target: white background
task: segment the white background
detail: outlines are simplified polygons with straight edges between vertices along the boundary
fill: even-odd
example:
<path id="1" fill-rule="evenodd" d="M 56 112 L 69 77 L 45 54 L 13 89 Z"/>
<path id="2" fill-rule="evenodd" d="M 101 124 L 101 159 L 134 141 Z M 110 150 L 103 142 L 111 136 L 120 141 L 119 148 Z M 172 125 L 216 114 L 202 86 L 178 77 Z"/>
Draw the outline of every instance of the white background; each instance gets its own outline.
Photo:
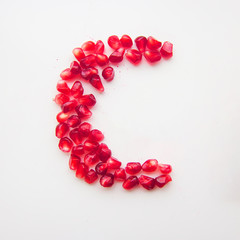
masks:
<path id="1" fill-rule="evenodd" d="M 240 20 L 238 0 L 128 1 L 59 1 L 14 1 L 0 0 L 0 11 L 1 116 L 0 120 L 1 132 L 0 142 L 1 148 L 0 173 L 0 240 L 75 239 L 119 240 L 126 239 L 203 240 L 236 240 L 240 239 L 240 162 L 239 138 L 240 76 L 239 72 L 240 44 Z M 168 61 L 164 61 L 153 67 L 143 62 L 138 68 L 125 61 L 116 68 L 116 77 L 112 83 L 105 83 L 105 93 L 99 94 L 89 86 L 85 92 L 94 92 L 98 102 L 93 111 L 92 125 L 104 132 L 106 142 L 112 150 L 114 155 L 125 164 L 129 161 L 144 161 L 149 158 L 156 158 L 160 161 L 172 164 L 174 170 L 172 175 L 173 181 L 165 189 L 149 192 L 143 189 L 127 192 L 118 183 L 111 189 L 103 189 L 97 184 L 90 186 L 83 181 L 76 179 L 68 167 L 68 157 L 59 151 L 57 145 L 58 141 L 54 134 L 56 122 L 55 116 L 59 109 L 52 100 L 56 93 L 55 87 L 61 70 L 67 67 L 73 59 L 71 52 L 73 48 L 79 46 L 86 40 L 106 40 L 111 34 L 128 34 L 133 38 L 140 35 L 153 36 L 163 41 L 168 40 L 174 43 L 174 57 Z"/>

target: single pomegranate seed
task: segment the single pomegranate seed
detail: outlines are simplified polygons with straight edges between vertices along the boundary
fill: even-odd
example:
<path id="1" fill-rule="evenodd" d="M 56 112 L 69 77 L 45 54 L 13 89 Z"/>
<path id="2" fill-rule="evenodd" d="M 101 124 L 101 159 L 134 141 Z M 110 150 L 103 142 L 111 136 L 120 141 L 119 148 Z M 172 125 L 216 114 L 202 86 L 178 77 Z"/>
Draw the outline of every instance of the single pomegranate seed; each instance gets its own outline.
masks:
<path id="1" fill-rule="evenodd" d="M 61 112 L 57 114 L 56 118 L 59 123 L 62 123 L 66 121 L 69 117 L 70 113 L 65 113 Z"/>
<path id="2" fill-rule="evenodd" d="M 98 177 L 97 173 L 92 169 L 85 175 L 85 181 L 89 184 L 90 184 L 96 181 Z"/>
<path id="3" fill-rule="evenodd" d="M 167 184 L 168 182 L 172 181 L 172 179 L 170 175 L 161 175 L 155 178 L 156 187 L 157 185 L 160 189 L 161 188 Z"/>
<path id="4" fill-rule="evenodd" d="M 80 118 L 90 118 L 92 114 L 92 113 L 88 108 L 87 106 L 81 104 L 79 105 L 75 108 L 75 110 L 76 112 Z"/>
<path id="5" fill-rule="evenodd" d="M 133 44 L 133 42 L 131 38 L 127 35 L 123 35 L 120 40 L 121 43 L 124 48 L 130 48 Z"/>
<path id="6" fill-rule="evenodd" d="M 146 48 L 147 42 L 147 41 L 146 37 L 140 36 L 141 37 L 137 37 L 135 40 L 136 45 L 140 52 L 144 52 Z"/>
<path id="7" fill-rule="evenodd" d="M 94 51 L 95 49 L 95 43 L 91 41 L 86 41 L 88 42 L 83 43 L 82 47 L 81 45 L 82 50 L 87 51 Z"/>
<path id="8" fill-rule="evenodd" d="M 70 89 L 65 81 L 61 80 L 59 80 L 57 84 L 57 90 L 62 93 L 67 94 L 69 94 L 70 93 Z"/>
<path id="9" fill-rule="evenodd" d="M 151 36 L 149 36 L 147 40 L 147 47 L 151 50 L 156 50 L 161 47 L 162 43 Z"/>
<path id="10" fill-rule="evenodd" d="M 80 158 L 79 157 L 75 155 L 71 155 L 69 161 L 69 168 L 72 170 L 77 170 L 78 167 L 80 162 Z"/>
<path id="11" fill-rule="evenodd" d="M 84 143 L 84 150 L 92 152 L 94 152 L 98 149 L 99 145 L 99 143 L 95 141 L 90 140 L 86 140 Z"/>
<path id="12" fill-rule="evenodd" d="M 80 144 L 76 146 L 73 146 L 71 154 L 72 153 L 74 155 L 80 156 L 84 154 L 85 150 L 84 152 L 84 148 L 82 144 Z"/>
<path id="13" fill-rule="evenodd" d="M 133 188 L 139 184 L 139 181 L 137 177 L 135 176 L 131 176 L 129 177 L 124 181 L 122 186 L 123 186 L 124 189 L 129 190 Z"/>
<path id="14" fill-rule="evenodd" d="M 137 51 L 139 50 L 132 49 L 128 49 L 125 55 L 128 60 L 132 63 L 134 64 L 138 64 L 142 59 L 142 55 L 141 52 Z"/>
<path id="15" fill-rule="evenodd" d="M 64 80 L 69 80 L 73 78 L 74 76 L 75 75 L 71 72 L 70 68 L 66 68 L 68 69 L 63 70 L 60 75 L 60 77 Z"/>
<path id="16" fill-rule="evenodd" d="M 100 78 L 99 75 L 93 75 L 90 80 L 90 84 L 99 91 L 102 92 L 104 91 L 104 87 L 103 86 Z"/>
<path id="17" fill-rule="evenodd" d="M 101 143 L 99 146 L 98 151 L 99 158 L 102 162 L 106 162 L 111 156 L 111 151 L 105 143 Z"/>
<path id="18" fill-rule="evenodd" d="M 104 187 L 111 187 L 114 183 L 114 178 L 113 174 L 109 173 L 107 173 L 101 177 L 100 180 L 100 184 Z"/>
<path id="19" fill-rule="evenodd" d="M 107 161 L 108 170 L 109 169 L 116 169 L 120 168 L 120 167 L 122 163 L 115 158 L 114 157 L 110 157 Z"/>
<path id="20" fill-rule="evenodd" d="M 87 174 L 89 169 L 88 166 L 87 166 L 83 163 L 79 163 L 79 165 L 76 172 L 76 177 L 79 178 L 84 178 L 86 174 Z"/>
<path id="21" fill-rule="evenodd" d="M 75 75 L 80 73 L 81 71 L 81 69 L 79 63 L 75 61 L 73 61 L 70 66 L 70 70 L 72 74 L 76 74 Z"/>
<path id="22" fill-rule="evenodd" d="M 67 113 L 67 112 L 71 112 L 76 107 L 77 103 L 75 100 L 71 100 L 65 103 L 61 106 L 62 112 Z"/>
<path id="23" fill-rule="evenodd" d="M 155 179 L 148 176 L 142 175 L 138 178 L 139 180 L 139 182 L 145 189 L 150 190 L 154 188 L 155 184 Z"/>
<path id="24" fill-rule="evenodd" d="M 167 164 L 159 164 L 159 168 L 162 173 L 165 174 L 169 174 L 172 170 L 172 169 L 171 165 Z"/>
<path id="25" fill-rule="evenodd" d="M 61 138 L 59 142 L 59 146 L 58 144 L 60 150 L 64 152 L 70 152 L 72 148 L 73 144 L 71 140 L 67 137 L 63 137 L 65 138 Z"/>
<path id="26" fill-rule="evenodd" d="M 102 74 L 103 78 L 107 81 L 112 81 L 114 77 L 114 69 L 111 67 L 106 67 L 102 72 Z"/>
<path id="27" fill-rule="evenodd" d="M 85 58 L 81 59 L 80 63 L 81 67 L 86 68 L 93 67 L 91 66 L 95 65 L 96 61 L 95 59 L 95 55 L 91 54 L 89 56 L 88 54 Z"/>
<path id="28" fill-rule="evenodd" d="M 61 138 L 65 136 L 69 130 L 69 126 L 65 123 L 59 123 L 56 127 L 55 133 L 57 138 Z"/>
<path id="29" fill-rule="evenodd" d="M 87 137 L 88 137 L 89 134 L 92 126 L 90 126 L 92 125 L 86 122 L 85 122 L 81 124 L 80 125 L 78 129 L 82 136 Z"/>
<path id="30" fill-rule="evenodd" d="M 108 39 L 108 45 L 112 48 L 116 50 L 120 48 L 121 47 L 121 43 L 119 39 L 116 35 L 112 35 L 114 36 L 110 36 Z"/>
<path id="31" fill-rule="evenodd" d="M 104 43 L 100 40 L 99 39 L 96 43 L 95 48 L 95 53 L 98 54 L 103 54 L 104 50 Z"/>
<path id="32" fill-rule="evenodd" d="M 72 128 L 74 128 L 78 126 L 81 122 L 80 118 L 76 115 L 73 115 L 69 117 L 67 121 L 67 125 Z"/>
<path id="33" fill-rule="evenodd" d="M 96 54 L 96 61 L 99 66 L 103 66 L 107 64 L 108 64 L 109 60 L 107 56 L 104 54 Z"/>
<path id="34" fill-rule="evenodd" d="M 98 73 L 98 69 L 97 69 L 93 67 L 89 67 L 91 68 L 82 69 L 81 74 L 82 78 L 87 79 L 85 80 L 90 80 L 93 75 L 97 75 Z"/>
<path id="35" fill-rule="evenodd" d="M 54 100 L 56 104 L 60 105 L 64 104 L 64 103 L 69 101 L 69 97 L 66 95 L 62 93 L 60 93 L 56 95 Z"/>
<path id="36" fill-rule="evenodd" d="M 172 57 L 173 53 L 173 44 L 169 42 L 164 42 L 162 48 L 161 47 L 160 52 L 162 56 L 162 57 L 167 58 L 168 58 Z"/>
<path id="37" fill-rule="evenodd" d="M 118 63 L 122 61 L 123 59 L 124 54 L 125 50 L 124 48 L 120 48 L 116 50 L 109 56 L 109 61 L 113 63 Z"/>
<path id="38" fill-rule="evenodd" d="M 150 159 L 146 161 L 142 164 L 142 170 L 146 172 L 151 172 L 155 171 L 158 167 L 158 161 L 155 159 Z"/>
<path id="39" fill-rule="evenodd" d="M 127 164 L 125 169 L 128 174 L 136 174 L 140 172 L 141 170 L 141 164 L 138 162 L 131 162 L 127 163 Z"/>
<path id="40" fill-rule="evenodd" d="M 155 62 L 160 61 L 161 59 L 161 55 L 159 51 L 157 50 L 148 50 L 144 52 L 144 55 L 147 61 L 152 63 Z"/>
<path id="41" fill-rule="evenodd" d="M 89 138 L 92 140 L 99 142 L 103 140 L 104 139 L 104 135 L 103 134 L 100 130 L 94 129 L 90 132 Z"/>
<path id="42" fill-rule="evenodd" d="M 93 165 L 99 161 L 98 155 L 95 153 L 89 153 L 85 155 L 84 159 L 84 163 L 89 166 Z"/>
<path id="43" fill-rule="evenodd" d="M 82 143 L 83 139 L 83 138 L 79 131 L 78 132 L 78 128 L 74 128 L 74 129 L 70 131 L 69 135 L 70 137 L 76 145 L 78 145 Z"/>
<path id="44" fill-rule="evenodd" d="M 71 89 L 71 95 L 75 98 L 80 98 L 83 94 L 84 90 L 80 81 L 75 81 Z"/>
<path id="45" fill-rule="evenodd" d="M 73 54 L 78 61 L 80 61 L 83 57 L 84 59 L 85 55 L 82 49 L 80 48 L 74 48 L 72 52 L 73 52 Z"/>
<path id="46" fill-rule="evenodd" d="M 101 162 L 99 163 L 95 166 L 95 168 L 96 172 L 100 175 L 105 175 L 107 171 L 107 163 L 103 163 Z"/>
<path id="47" fill-rule="evenodd" d="M 87 106 L 94 106 L 96 104 L 96 100 L 93 94 L 88 94 L 90 95 L 84 95 L 79 99 L 79 103 Z"/>
<path id="48" fill-rule="evenodd" d="M 117 169 L 116 168 L 114 175 L 115 179 L 119 181 L 124 181 L 126 178 L 126 174 L 125 169 L 121 168 Z"/>

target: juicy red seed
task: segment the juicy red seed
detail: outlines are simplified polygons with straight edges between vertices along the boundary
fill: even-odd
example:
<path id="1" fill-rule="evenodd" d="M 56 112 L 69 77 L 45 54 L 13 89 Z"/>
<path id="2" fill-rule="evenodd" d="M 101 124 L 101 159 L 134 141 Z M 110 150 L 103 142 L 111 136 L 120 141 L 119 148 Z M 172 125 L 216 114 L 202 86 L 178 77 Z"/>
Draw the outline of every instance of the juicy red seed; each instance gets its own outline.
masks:
<path id="1" fill-rule="evenodd" d="M 172 179 L 170 175 L 161 175 L 155 178 L 155 182 L 156 186 L 159 186 L 157 187 L 161 188 L 167 184 L 168 182 L 172 181 Z"/>
<path id="2" fill-rule="evenodd" d="M 70 68 L 66 68 L 68 69 L 63 70 L 60 75 L 60 77 L 64 80 L 69 80 L 73 78 L 74 76 L 75 75 L 71 72 Z"/>
<path id="3" fill-rule="evenodd" d="M 70 89 L 65 81 L 61 80 L 59 80 L 57 84 L 57 90 L 62 93 L 67 94 L 69 94 L 70 93 Z"/>
<path id="4" fill-rule="evenodd" d="M 127 164 L 125 169 L 128 174 L 136 174 L 140 172 L 141 170 L 141 164 L 138 162 L 131 162 L 127 163 Z"/>
<path id="5" fill-rule="evenodd" d="M 93 165 L 99 161 L 98 155 L 95 153 L 89 153 L 85 155 L 84 159 L 84 163 L 89 166 Z"/>
<path id="6" fill-rule="evenodd" d="M 100 178 L 100 184 L 104 187 L 111 187 L 114 183 L 114 178 L 113 174 L 109 173 L 106 174 Z"/>
<path id="7" fill-rule="evenodd" d="M 83 139 L 83 137 L 78 130 L 78 128 L 74 128 L 74 129 L 70 131 L 69 135 L 70 137 L 76 145 L 78 145 L 82 143 Z"/>
<path id="8" fill-rule="evenodd" d="M 90 80 L 93 75 L 97 75 L 98 73 L 98 69 L 97 69 L 93 67 L 89 67 L 91 68 L 82 69 L 81 74 L 82 78 L 87 79 L 85 80 Z"/>
<path id="9" fill-rule="evenodd" d="M 88 108 L 87 106 L 81 104 L 79 105 L 75 108 L 75 110 L 76 112 L 80 118 L 90 118 L 92 114 L 92 113 Z"/>
<path id="10" fill-rule="evenodd" d="M 78 98 L 82 96 L 84 91 L 84 90 L 80 81 L 75 81 L 71 89 L 71 94 L 74 98 Z"/>
<path id="11" fill-rule="evenodd" d="M 74 128 L 78 126 L 81 122 L 80 118 L 76 115 L 73 115 L 69 117 L 67 121 L 67 125 L 70 127 Z"/>
<path id="12" fill-rule="evenodd" d="M 77 156 L 72 154 L 70 157 L 69 162 L 69 168 L 72 170 L 77 170 L 78 167 L 80 162 L 80 158 Z"/>
<path id="13" fill-rule="evenodd" d="M 84 59 L 85 55 L 82 49 L 80 48 L 74 48 L 72 52 L 73 52 L 73 54 L 78 61 L 80 61 L 83 57 Z"/>
<path id="14" fill-rule="evenodd" d="M 173 44 L 169 42 L 164 42 L 162 48 L 161 47 L 160 52 L 162 56 L 162 57 L 167 58 L 168 58 L 172 57 L 173 53 Z"/>
<path id="15" fill-rule="evenodd" d="M 79 163 L 79 165 L 76 172 L 76 177 L 79 178 L 84 178 L 86 174 L 87 174 L 89 169 L 88 166 L 87 166 L 83 163 Z"/>
<path id="16" fill-rule="evenodd" d="M 115 158 L 114 157 L 110 157 L 107 161 L 108 170 L 109 169 L 116 169 L 120 168 L 120 167 L 122 163 Z"/>
<path id="17" fill-rule="evenodd" d="M 79 63 L 75 61 L 73 61 L 70 66 L 70 70 L 72 74 L 76 74 L 75 75 L 80 73 L 81 69 Z"/>
<path id="18" fill-rule="evenodd" d="M 57 114 L 56 118 L 59 123 L 63 123 L 64 122 L 69 118 L 69 113 L 65 113 L 61 112 Z"/>
<path id="19" fill-rule="evenodd" d="M 141 37 L 137 37 L 135 40 L 136 45 L 140 52 L 144 52 L 146 48 L 147 42 L 147 41 L 146 37 L 140 36 Z"/>
<path id="20" fill-rule="evenodd" d="M 71 112 L 76 107 L 77 103 L 75 100 L 71 100 L 65 103 L 61 106 L 62 112 L 67 113 L 67 112 Z"/>
<path id="21" fill-rule="evenodd" d="M 120 48 L 118 49 L 112 53 L 109 57 L 109 61 L 114 63 L 118 63 L 122 61 L 123 59 L 123 57 L 125 50 L 124 48 Z"/>
<path id="22" fill-rule="evenodd" d="M 84 154 L 85 150 L 84 152 L 84 148 L 82 144 L 80 144 L 76 146 L 73 146 L 71 154 L 72 153 L 74 155 L 80 156 Z"/>
<path id="23" fill-rule="evenodd" d="M 94 129 L 90 132 L 89 138 L 95 141 L 99 142 L 103 140 L 104 139 L 104 135 L 103 134 L 100 130 Z"/>
<path id="24" fill-rule="evenodd" d="M 144 52 L 144 56 L 148 62 L 152 62 L 150 63 L 156 62 L 161 60 L 161 55 L 159 51 L 157 50 L 148 50 Z"/>
<path id="25" fill-rule="evenodd" d="M 130 48 L 133 44 L 133 42 L 131 38 L 127 35 L 123 35 L 120 40 L 121 43 L 124 48 Z"/>
<path id="26" fill-rule="evenodd" d="M 90 184 L 96 181 L 98 177 L 97 173 L 92 169 L 85 175 L 85 181 Z"/>
<path id="27" fill-rule="evenodd" d="M 59 123 L 56 127 L 55 133 L 57 138 L 61 138 L 65 136 L 69 130 L 69 126 L 65 123 Z"/>
<path id="28" fill-rule="evenodd" d="M 139 181 L 137 177 L 135 176 L 131 176 L 129 177 L 124 181 L 122 186 L 123 186 L 124 189 L 128 190 L 133 188 L 139 184 Z"/>
<path id="29" fill-rule="evenodd" d="M 138 178 L 139 180 L 139 182 L 145 189 L 150 190 L 154 188 L 155 184 L 155 179 L 148 176 L 142 175 Z"/>
<path id="30" fill-rule="evenodd" d="M 80 63 L 81 67 L 86 68 L 88 68 L 92 66 L 96 63 L 95 56 L 96 55 L 91 54 L 87 56 L 82 59 L 81 59 Z"/>
<path id="31" fill-rule="evenodd" d="M 147 47 L 151 50 L 156 50 L 161 47 L 162 43 L 151 36 L 149 36 L 147 40 Z"/>
<path id="32" fill-rule="evenodd" d="M 86 140 L 84 143 L 84 150 L 88 151 L 93 152 L 97 150 L 99 146 L 99 143 L 95 141 L 90 140 Z"/>
<path id="33" fill-rule="evenodd" d="M 79 103 L 87 106 L 94 106 L 96 104 L 96 100 L 93 94 L 88 94 L 90 95 L 84 95 L 79 99 Z"/>
<path id="34" fill-rule="evenodd" d="M 61 138 L 59 142 L 59 146 L 58 144 L 60 150 L 64 152 L 70 152 L 72 148 L 73 144 L 71 140 L 69 138 L 65 137 L 63 138 Z"/>
<path id="35" fill-rule="evenodd" d="M 99 91 L 102 92 L 104 91 L 104 87 L 103 86 L 100 78 L 99 75 L 93 75 L 90 80 L 90 84 Z"/>
<path id="36" fill-rule="evenodd" d="M 111 156 L 111 151 L 105 143 L 101 143 L 99 146 L 98 151 L 99 158 L 102 162 L 106 162 Z"/>
<path id="37" fill-rule="evenodd" d="M 104 54 L 96 54 L 96 61 L 99 66 L 103 66 L 107 64 L 108 64 L 109 60 L 107 56 Z"/>
<path id="38" fill-rule="evenodd" d="M 61 105 L 69 101 L 69 97 L 66 95 L 62 93 L 60 93 L 56 95 L 54 101 L 57 103 L 55 104 Z"/>
<path id="39" fill-rule="evenodd" d="M 155 159 L 150 159 L 146 161 L 142 164 L 142 170 L 146 172 L 151 172 L 155 171 L 158 167 L 158 161 Z"/>
<path id="40" fill-rule="evenodd" d="M 91 41 L 86 41 L 88 42 L 83 43 L 82 47 L 81 45 L 82 50 L 87 51 L 94 51 L 95 49 L 95 43 Z"/>
<path id="41" fill-rule="evenodd" d="M 99 39 L 96 43 L 95 48 L 95 53 L 99 54 L 103 54 L 104 50 L 104 43 L 100 40 Z"/>
<path id="42" fill-rule="evenodd" d="M 137 51 L 139 50 L 132 49 L 128 49 L 125 55 L 128 60 L 132 63 L 134 64 L 138 64 L 142 59 L 142 55 L 141 52 Z"/>
<path id="43" fill-rule="evenodd" d="M 114 77 L 114 69 L 111 67 L 106 67 L 102 72 L 102 74 L 103 78 L 107 81 L 112 81 Z"/>
<path id="44" fill-rule="evenodd" d="M 100 175 L 105 175 L 107 171 L 107 164 L 105 163 L 99 162 L 101 163 L 98 163 L 95 167 L 96 172 Z"/>
<path id="45" fill-rule="evenodd" d="M 120 48 L 121 47 L 121 43 L 119 39 L 116 35 L 112 35 L 114 36 L 110 36 L 108 39 L 108 45 L 112 48 L 116 50 Z"/>
<path id="46" fill-rule="evenodd" d="M 119 181 L 122 181 L 126 179 L 126 174 L 125 169 L 121 168 L 117 169 L 116 168 L 114 175 L 115 179 Z"/>
<path id="47" fill-rule="evenodd" d="M 165 174 L 169 174 L 172 170 L 172 169 L 171 165 L 167 164 L 159 164 L 159 168 L 162 173 Z"/>
<path id="48" fill-rule="evenodd" d="M 90 126 L 92 125 L 86 122 L 85 122 L 81 124 L 80 125 L 78 129 L 82 136 L 87 137 L 88 137 L 89 134 L 92 126 Z"/>

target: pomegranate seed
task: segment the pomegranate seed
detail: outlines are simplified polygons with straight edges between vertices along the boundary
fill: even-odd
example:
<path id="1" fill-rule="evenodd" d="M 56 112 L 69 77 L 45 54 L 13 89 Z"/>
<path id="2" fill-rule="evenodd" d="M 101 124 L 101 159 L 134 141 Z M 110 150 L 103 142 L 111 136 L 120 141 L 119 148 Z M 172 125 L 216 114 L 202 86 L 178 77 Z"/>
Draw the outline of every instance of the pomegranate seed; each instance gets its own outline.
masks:
<path id="1" fill-rule="evenodd" d="M 82 47 L 81 45 L 82 50 L 87 51 L 94 51 L 95 49 L 95 43 L 91 41 L 86 41 L 88 42 L 83 43 Z"/>
<path id="2" fill-rule="evenodd" d="M 69 97 L 67 95 L 60 93 L 56 95 L 54 100 L 56 104 L 60 105 L 64 104 L 64 103 L 69 101 Z"/>
<path id="3" fill-rule="evenodd" d="M 65 113 L 61 112 L 57 114 L 56 118 L 59 123 L 63 123 L 64 122 L 69 118 L 69 113 Z"/>
<path id="4" fill-rule="evenodd" d="M 98 177 L 97 173 L 92 169 L 85 175 L 85 181 L 89 184 L 90 184 L 96 181 Z"/>
<path id="5" fill-rule="evenodd" d="M 73 144 L 71 140 L 67 137 L 63 137 L 65 138 L 61 138 L 59 142 L 59 146 L 58 144 L 60 150 L 64 152 L 70 152 L 72 148 Z"/>
<path id="6" fill-rule="evenodd" d="M 80 48 L 74 48 L 72 52 L 73 52 L 73 54 L 78 61 L 80 61 L 83 57 L 84 59 L 85 55 L 82 49 Z"/>
<path id="7" fill-rule="evenodd" d="M 121 47 L 121 43 L 119 39 L 116 35 L 112 35 L 114 36 L 110 36 L 108 39 L 108 45 L 112 48 L 116 50 L 120 48 Z"/>
<path id="8" fill-rule="evenodd" d="M 80 144 L 76 146 L 73 146 L 71 154 L 72 153 L 74 155 L 80 156 L 84 154 L 84 148 L 82 144 Z"/>
<path id="9" fill-rule="evenodd" d="M 84 95 L 79 99 L 79 103 L 87 106 L 94 106 L 96 104 L 96 100 L 93 94 L 88 94 L 90 95 Z"/>
<path id="10" fill-rule="evenodd" d="M 162 48 L 161 47 L 160 52 L 162 56 L 162 57 L 167 58 L 168 58 L 172 57 L 173 53 L 173 44 L 169 42 L 164 42 Z"/>
<path id="11" fill-rule="evenodd" d="M 161 55 L 159 51 L 157 50 L 148 50 L 144 52 L 144 55 L 147 61 L 152 63 L 155 62 L 160 61 L 161 59 Z"/>
<path id="12" fill-rule="evenodd" d="M 104 50 L 104 43 L 100 40 L 99 39 L 96 43 L 95 48 L 95 53 L 99 54 L 103 54 Z"/>
<path id="13" fill-rule="evenodd" d="M 69 126 L 65 123 L 59 123 L 56 127 L 55 133 L 57 138 L 61 138 L 65 136 L 69 130 Z"/>
<path id="14" fill-rule="evenodd" d="M 101 92 L 105 91 L 104 90 L 104 87 L 103 86 L 100 78 L 99 75 L 93 75 L 90 80 L 90 84 L 95 88 Z"/>
<path id="15" fill-rule="evenodd" d="M 88 55 L 82 59 L 81 59 L 80 63 L 81 67 L 86 68 L 88 68 L 92 66 L 96 63 L 95 56 L 96 55 L 91 54 L 89 55 Z"/>
<path id="16" fill-rule="evenodd" d="M 87 106 L 81 104 L 79 105 L 75 108 L 75 110 L 76 112 L 80 118 L 90 118 L 92 114 L 92 113 L 88 108 Z"/>
<path id="17" fill-rule="evenodd" d="M 127 35 L 123 35 L 120 40 L 121 43 L 124 48 L 130 48 L 133 44 L 132 39 Z"/>
<path id="18" fill-rule="evenodd" d="M 172 181 L 172 179 L 170 175 L 161 175 L 155 178 L 156 187 L 157 185 L 160 189 L 161 188 L 167 184 L 168 182 Z"/>
<path id="19" fill-rule="evenodd" d="M 85 122 L 81 124 L 80 125 L 78 129 L 82 136 L 87 137 L 88 137 L 89 134 L 91 129 L 91 124 L 90 124 L 86 122 Z"/>
<path id="20" fill-rule="evenodd" d="M 125 169 L 128 174 L 136 174 L 140 172 L 141 170 L 141 164 L 138 162 L 131 162 L 127 163 L 127 164 Z"/>
<path id="21" fill-rule="evenodd" d="M 122 61 L 123 59 L 123 57 L 125 50 L 124 48 L 120 48 L 116 50 L 109 56 L 109 61 L 114 63 L 118 63 Z"/>
<path id="22" fill-rule="evenodd" d="M 109 169 L 115 169 L 120 168 L 120 167 L 122 163 L 115 158 L 114 157 L 110 157 L 107 161 L 108 170 Z"/>
<path id="23" fill-rule="evenodd" d="M 139 181 L 137 177 L 135 176 L 131 176 L 129 177 L 124 181 L 122 186 L 123 186 L 124 189 L 129 190 L 133 188 L 139 184 Z"/>
<path id="24" fill-rule="evenodd" d="M 97 150 L 99 146 L 99 143 L 95 141 L 90 140 L 86 140 L 84 143 L 84 150 L 88 151 L 93 152 Z"/>
<path id="25" fill-rule="evenodd" d="M 137 51 L 139 50 L 132 49 L 128 49 L 125 55 L 128 60 L 132 63 L 134 64 L 138 64 L 142 59 L 142 55 L 141 52 Z"/>
<path id="26" fill-rule="evenodd" d="M 142 164 L 142 170 L 146 172 L 151 172 L 155 171 L 158 167 L 158 161 L 155 159 L 150 159 L 146 161 Z"/>
<path id="27" fill-rule="evenodd" d="M 77 103 L 75 100 L 71 100 L 65 103 L 61 106 L 62 112 L 67 113 L 67 112 L 71 112 L 76 107 Z"/>
<path id="28" fill-rule="evenodd" d="M 114 174 L 115 179 L 119 181 L 124 181 L 126 178 L 126 174 L 125 169 L 121 168 L 118 169 L 117 168 Z"/>
<path id="29" fill-rule="evenodd" d="M 141 37 L 137 37 L 135 40 L 136 45 L 140 52 L 144 52 L 146 48 L 147 42 L 147 41 L 146 37 L 140 36 Z"/>
<path id="30" fill-rule="evenodd" d="M 149 36 L 147 40 L 147 47 L 151 50 L 156 50 L 161 47 L 162 43 L 151 36 Z"/>
<path id="31" fill-rule="evenodd" d="M 79 131 L 78 132 L 78 128 L 75 128 L 71 130 L 69 134 L 70 137 L 76 145 L 78 145 L 82 143 L 83 139 L 83 138 Z"/>
<path id="32" fill-rule="evenodd" d="M 103 66 L 107 64 L 108 64 L 109 61 L 107 56 L 104 54 L 96 54 L 96 61 L 99 66 Z"/>
<path id="33" fill-rule="evenodd" d="M 75 81 L 71 89 L 71 94 L 74 98 L 78 98 L 82 96 L 84 91 L 84 90 L 80 81 Z"/>
<path id="34" fill-rule="evenodd" d="M 85 80 L 90 80 L 93 75 L 97 75 L 98 73 L 98 69 L 97 69 L 93 67 L 89 67 L 91 68 L 82 69 L 81 74 L 82 78 L 87 79 Z"/>
<path id="35" fill-rule="evenodd" d="M 112 81 L 114 77 L 114 69 L 111 67 L 106 67 L 102 72 L 102 74 L 103 78 L 107 81 Z"/>
<path id="36" fill-rule="evenodd" d="M 80 73 L 81 69 L 79 63 L 75 61 L 73 61 L 70 66 L 70 70 L 72 74 L 76 74 L 75 75 Z"/>
<path id="37" fill-rule="evenodd" d="M 69 80 L 73 78 L 74 76 L 75 75 L 71 72 L 70 68 L 66 68 L 68 69 L 63 70 L 60 75 L 60 77 L 64 80 Z"/>
<path id="38" fill-rule="evenodd" d="M 107 171 L 107 163 L 103 163 L 101 162 L 99 163 L 95 166 L 95 168 L 96 172 L 100 175 L 105 175 Z"/>
<path id="39" fill-rule="evenodd" d="M 111 187 L 114 183 L 114 178 L 113 174 L 109 173 L 108 173 L 104 175 L 100 178 L 100 184 L 104 187 Z"/>
<path id="40" fill-rule="evenodd" d="M 89 138 L 92 140 L 99 142 L 103 140 L 104 139 L 104 135 L 103 134 L 100 130 L 94 129 L 90 132 Z"/>
<path id="41" fill-rule="evenodd" d="M 169 174 L 172 170 L 172 169 L 171 165 L 167 164 L 159 164 L 159 168 L 162 173 L 165 174 Z"/>
<path id="42" fill-rule="evenodd" d="M 155 179 L 148 176 L 142 175 L 138 178 L 139 180 L 139 182 L 145 189 L 150 190 L 154 188 L 155 184 Z"/>
<path id="43" fill-rule="evenodd" d="M 87 173 L 89 169 L 88 166 L 87 166 L 83 163 L 79 163 L 79 165 L 76 172 L 76 177 L 79 178 L 84 178 Z"/>
<path id="44" fill-rule="evenodd" d="M 105 143 L 101 143 L 99 146 L 98 151 L 99 158 L 102 162 L 106 162 L 111 156 L 111 151 Z"/>
<path id="45" fill-rule="evenodd" d="M 99 161 L 98 155 L 95 153 L 89 153 L 85 155 L 84 159 L 84 163 L 89 166 L 93 165 Z"/>
<path id="46" fill-rule="evenodd" d="M 78 126 L 81 122 L 80 118 L 76 115 L 73 115 L 69 117 L 67 121 L 67 125 L 72 128 L 74 128 Z"/>
<path id="47" fill-rule="evenodd" d="M 57 84 L 57 90 L 62 93 L 67 94 L 69 94 L 70 93 L 70 89 L 65 81 L 61 80 L 59 80 Z"/>
<path id="48" fill-rule="evenodd" d="M 69 168 L 72 170 L 77 170 L 78 167 L 80 162 L 80 158 L 79 157 L 75 155 L 71 155 L 69 161 Z"/>

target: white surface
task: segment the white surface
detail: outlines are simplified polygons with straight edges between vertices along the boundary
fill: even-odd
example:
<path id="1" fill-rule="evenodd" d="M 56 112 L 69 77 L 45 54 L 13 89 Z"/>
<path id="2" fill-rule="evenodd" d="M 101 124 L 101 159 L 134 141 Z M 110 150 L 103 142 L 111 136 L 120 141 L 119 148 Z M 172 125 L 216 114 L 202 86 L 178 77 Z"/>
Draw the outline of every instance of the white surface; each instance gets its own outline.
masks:
<path id="1" fill-rule="evenodd" d="M 124 239 L 211 240 L 240 239 L 240 181 L 239 166 L 240 149 L 239 124 L 240 90 L 239 58 L 240 54 L 239 1 L 235 0 L 221 1 L 206 0 L 198 1 L 89 1 L 0 1 L 0 11 L 1 121 L 0 204 L 0 240 L 21 239 L 27 240 L 44 239 L 80 239 L 117 240 Z M 104 132 L 108 144 L 116 157 L 125 163 L 129 161 L 142 161 L 153 157 L 173 165 L 173 182 L 164 189 L 150 192 L 139 190 L 132 192 L 125 192 L 117 183 L 111 190 L 101 188 L 97 185 L 90 186 L 74 178 L 74 174 L 68 169 L 67 157 L 58 150 L 54 130 L 56 124 L 55 116 L 59 109 L 51 100 L 56 94 L 55 87 L 60 71 L 66 67 L 72 59 L 71 50 L 85 41 L 102 39 L 105 43 L 108 36 L 114 34 L 121 35 L 126 33 L 134 38 L 140 35 L 152 35 L 162 40 L 168 40 L 174 42 L 174 57 L 169 61 L 162 61 L 159 65 L 152 67 L 145 63 L 136 68 L 125 61 L 116 71 L 116 77 L 112 83 L 105 83 L 105 94 L 96 94 L 98 102 L 94 110 L 92 124 Z"/>

